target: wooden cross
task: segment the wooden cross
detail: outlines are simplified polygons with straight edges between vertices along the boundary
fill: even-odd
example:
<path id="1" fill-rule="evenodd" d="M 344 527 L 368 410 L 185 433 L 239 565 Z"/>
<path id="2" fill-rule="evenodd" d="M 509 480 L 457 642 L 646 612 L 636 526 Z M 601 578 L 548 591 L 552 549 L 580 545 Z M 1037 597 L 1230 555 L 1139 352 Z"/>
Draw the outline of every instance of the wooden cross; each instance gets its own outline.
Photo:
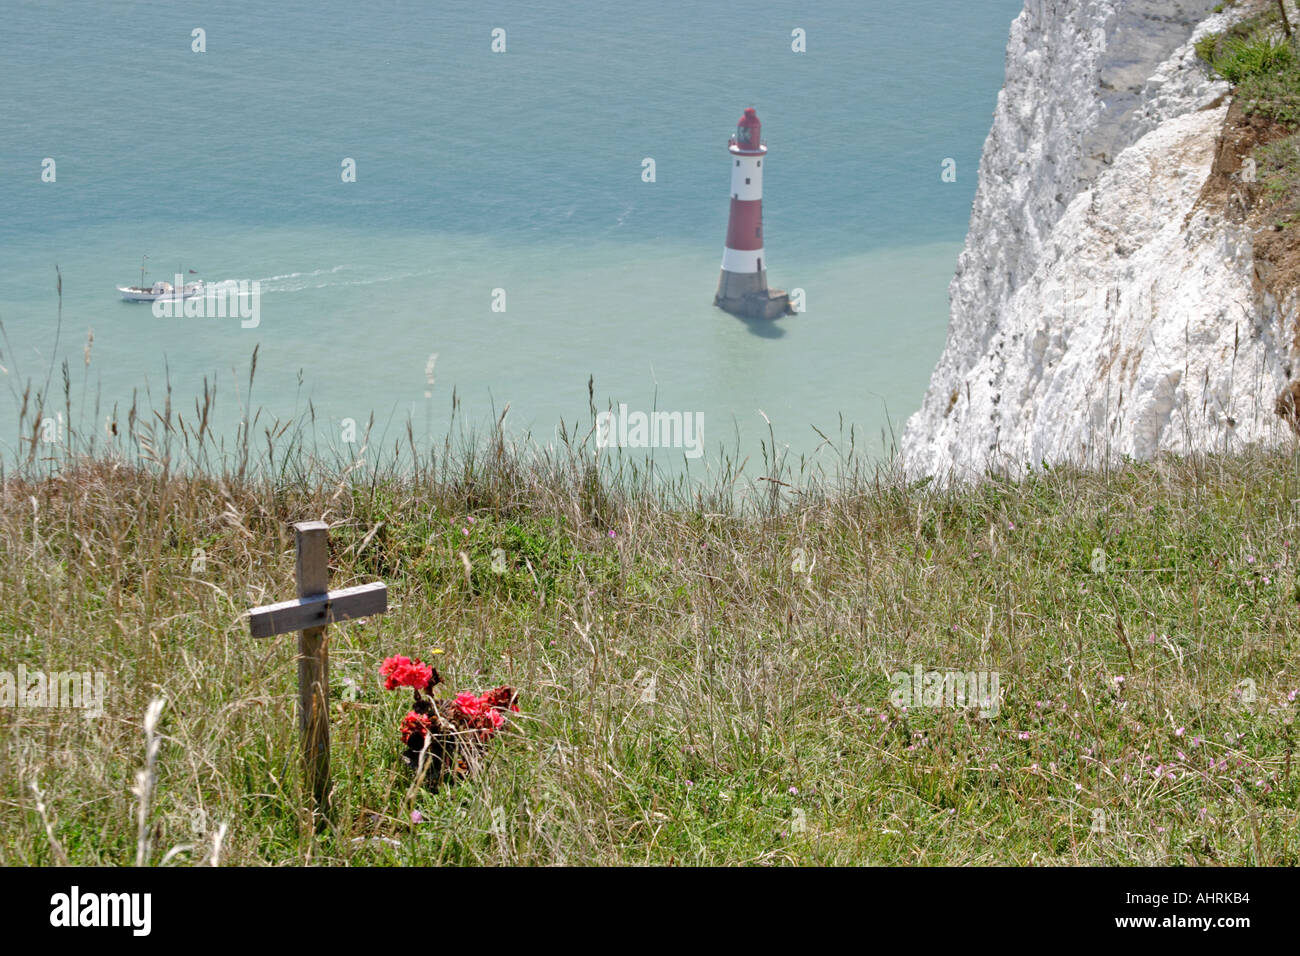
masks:
<path id="1" fill-rule="evenodd" d="M 387 586 L 379 582 L 332 591 L 328 591 L 328 524 L 318 521 L 295 523 L 297 599 L 250 609 L 249 624 L 252 638 L 265 638 L 295 630 L 299 631 L 298 680 L 299 688 L 299 727 L 304 756 L 305 777 L 321 813 L 328 811 L 330 778 L 328 650 L 325 640 L 325 626 L 332 622 L 385 613 L 387 609 Z"/>

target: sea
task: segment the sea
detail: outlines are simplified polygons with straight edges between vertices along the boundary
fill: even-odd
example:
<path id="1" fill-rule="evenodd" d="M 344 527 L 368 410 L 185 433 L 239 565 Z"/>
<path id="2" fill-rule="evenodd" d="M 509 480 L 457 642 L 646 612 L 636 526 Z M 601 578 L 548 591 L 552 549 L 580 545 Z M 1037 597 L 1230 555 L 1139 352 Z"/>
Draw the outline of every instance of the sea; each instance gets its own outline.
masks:
<path id="1" fill-rule="evenodd" d="M 205 387 L 217 389 L 216 430 L 228 439 L 253 410 L 262 428 L 306 415 L 329 447 L 360 448 L 372 416 L 371 446 L 442 441 L 452 427 L 489 428 L 502 417 L 512 439 L 545 445 L 592 427 L 591 409 L 680 413 L 702 423 L 703 455 L 675 446 L 651 452 L 666 468 L 712 469 L 725 457 L 756 458 L 772 439 L 791 458 L 828 453 L 826 443 L 887 459 L 921 398 L 946 337 L 949 284 L 969 221 L 981 150 L 1003 80 L 1006 34 L 1023 0 L 822 0 L 818 2 L 455 2 L 6 0 L 0 23 L 0 324 L 0 456 L 23 452 L 17 414 L 26 383 L 61 397 L 66 362 L 78 429 L 102 428 L 134 400 L 192 416 Z M 763 121 L 765 261 L 771 286 L 799 291 L 804 311 L 773 322 L 742 321 L 713 307 L 729 207 L 728 135 L 751 105 Z M 115 287 L 140 283 L 182 275 L 237 290 L 247 316 L 157 316 L 150 305 L 123 302 Z"/>

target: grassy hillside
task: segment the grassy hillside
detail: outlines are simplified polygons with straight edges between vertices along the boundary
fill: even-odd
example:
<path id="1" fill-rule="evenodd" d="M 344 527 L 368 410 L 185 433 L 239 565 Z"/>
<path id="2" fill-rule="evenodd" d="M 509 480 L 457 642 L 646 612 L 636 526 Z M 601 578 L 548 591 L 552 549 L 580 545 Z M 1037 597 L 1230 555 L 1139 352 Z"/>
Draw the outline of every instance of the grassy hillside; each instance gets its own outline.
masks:
<path id="1" fill-rule="evenodd" d="M 1293 723 L 1300 684 L 1300 458 L 1289 452 L 1165 461 L 1089 475 L 1064 469 L 952 490 L 906 484 L 838 459 L 834 480 L 768 462 L 719 476 L 714 489 L 647 485 L 642 473 L 599 468 L 579 438 L 558 452 L 526 454 L 495 438 L 471 452 L 417 456 L 396 446 L 384 468 L 357 457 L 328 469 L 295 448 L 197 475 L 191 424 L 132 416 L 130 438 L 92 456 L 40 453 L 9 467 L 0 493 L 0 658 L 3 669 L 104 671 L 105 715 L 0 707 L 0 864 L 153 862 L 246 864 L 455 863 L 1295 864 L 1300 861 Z M 314 833 L 300 785 L 293 636 L 256 642 L 247 635 L 246 608 L 293 596 L 292 520 L 330 522 L 334 587 L 381 579 L 391 586 L 387 616 L 331 627 L 335 796 L 331 826 Z M 397 653 L 437 664 L 451 693 L 513 684 L 523 709 L 492 743 L 489 763 L 474 778 L 431 794 L 412 787 L 396 728 L 411 698 L 382 690 L 377 665 Z M 998 672 L 1001 696 L 995 717 L 965 708 L 891 705 L 892 674 L 922 669 Z M 131 787 L 145 761 L 144 712 L 164 697 L 153 793 L 141 828 Z"/>

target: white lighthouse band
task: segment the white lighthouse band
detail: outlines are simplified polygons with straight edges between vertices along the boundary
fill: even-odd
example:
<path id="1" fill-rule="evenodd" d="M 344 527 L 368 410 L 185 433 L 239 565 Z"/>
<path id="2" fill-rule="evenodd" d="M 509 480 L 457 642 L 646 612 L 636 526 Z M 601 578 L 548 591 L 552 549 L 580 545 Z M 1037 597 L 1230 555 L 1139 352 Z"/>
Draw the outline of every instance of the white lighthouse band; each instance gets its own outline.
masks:
<path id="1" fill-rule="evenodd" d="M 755 250 L 739 250 L 726 247 L 722 258 L 721 269 L 726 272 L 743 274 L 760 273 L 763 269 L 762 263 L 764 255 L 764 251 L 762 247 Z"/>
<path id="2" fill-rule="evenodd" d="M 762 155 L 739 155 L 733 152 L 734 160 L 731 181 L 732 198 L 743 200 L 762 200 Z"/>

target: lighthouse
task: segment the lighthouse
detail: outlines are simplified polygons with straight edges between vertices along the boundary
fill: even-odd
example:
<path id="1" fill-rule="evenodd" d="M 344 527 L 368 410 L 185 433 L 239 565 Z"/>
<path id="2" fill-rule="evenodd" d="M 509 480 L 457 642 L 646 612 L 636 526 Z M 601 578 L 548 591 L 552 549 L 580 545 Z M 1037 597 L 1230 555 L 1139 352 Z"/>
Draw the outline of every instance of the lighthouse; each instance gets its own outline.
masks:
<path id="1" fill-rule="evenodd" d="M 769 289 L 765 270 L 762 222 L 762 176 L 767 147 L 761 138 L 761 124 L 753 107 L 746 108 L 727 147 L 731 160 L 731 192 L 730 215 L 718 287 L 714 304 L 728 312 L 742 317 L 771 319 L 794 312 L 784 291 Z"/>

